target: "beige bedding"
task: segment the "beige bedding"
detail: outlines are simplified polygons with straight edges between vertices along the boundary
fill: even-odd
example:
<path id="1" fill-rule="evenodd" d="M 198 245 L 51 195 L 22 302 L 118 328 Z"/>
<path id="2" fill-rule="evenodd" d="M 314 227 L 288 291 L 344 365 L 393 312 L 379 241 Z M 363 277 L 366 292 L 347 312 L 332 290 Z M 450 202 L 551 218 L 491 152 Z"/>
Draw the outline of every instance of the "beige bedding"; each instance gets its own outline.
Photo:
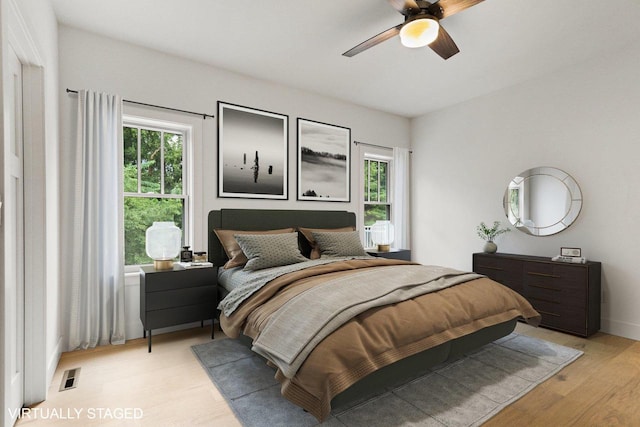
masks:
<path id="1" fill-rule="evenodd" d="M 278 369 L 275 377 L 282 383 L 282 395 L 302 407 L 322 421 L 328 416 L 332 398 L 371 372 L 411 355 L 481 329 L 521 317 L 534 324 L 538 324 L 540 316 L 522 296 L 487 278 L 480 278 L 393 304 L 370 309 L 358 315 L 331 333 L 314 348 L 292 378 L 288 378 Z M 256 339 L 271 317 L 289 299 L 328 280 L 345 276 L 362 269 L 386 270 L 379 266 L 409 264 L 403 261 L 374 258 L 375 259 L 342 261 L 313 267 L 287 274 L 273 280 L 249 298 L 229 317 L 221 315 L 221 325 L 227 336 L 236 337 L 241 333 Z"/>

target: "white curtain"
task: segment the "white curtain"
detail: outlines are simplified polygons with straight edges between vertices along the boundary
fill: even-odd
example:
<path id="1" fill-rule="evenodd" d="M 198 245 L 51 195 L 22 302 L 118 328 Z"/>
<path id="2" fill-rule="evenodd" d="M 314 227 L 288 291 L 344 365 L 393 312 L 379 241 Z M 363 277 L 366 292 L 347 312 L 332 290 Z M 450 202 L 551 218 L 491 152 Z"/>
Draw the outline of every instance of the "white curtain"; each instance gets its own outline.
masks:
<path id="1" fill-rule="evenodd" d="M 395 147 L 393 149 L 393 204 L 393 211 L 392 215 L 393 219 L 395 235 L 393 246 L 397 248 L 410 249 L 410 149 Z"/>
<path id="2" fill-rule="evenodd" d="M 77 140 L 70 161 L 71 167 L 69 171 L 74 189 L 72 194 L 73 214 L 69 245 L 72 249 L 71 258 L 67 260 L 71 265 L 70 289 L 67 301 L 68 331 L 67 349 L 84 349 L 98 345 L 124 343 L 125 338 L 124 315 L 124 252 L 123 203 L 121 198 L 123 189 L 122 132 L 122 101 L 120 96 L 81 90 L 78 97 L 77 128 Z"/>

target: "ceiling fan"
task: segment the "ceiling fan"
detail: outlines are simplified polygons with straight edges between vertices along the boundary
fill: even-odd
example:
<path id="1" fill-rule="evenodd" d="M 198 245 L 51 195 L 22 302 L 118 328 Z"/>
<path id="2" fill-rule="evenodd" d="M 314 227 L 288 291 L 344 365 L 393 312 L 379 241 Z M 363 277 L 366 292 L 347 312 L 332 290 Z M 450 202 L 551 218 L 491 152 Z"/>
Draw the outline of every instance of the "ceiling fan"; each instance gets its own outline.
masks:
<path id="1" fill-rule="evenodd" d="M 427 1 L 415 0 L 388 0 L 392 7 L 404 16 L 404 22 L 386 30 L 343 53 L 343 56 L 352 57 L 399 34 L 402 44 L 407 47 L 422 47 L 427 45 L 445 60 L 459 52 L 458 47 L 444 28 L 439 24 L 440 20 L 482 2 L 484 0 L 440 0 L 432 3 Z"/>

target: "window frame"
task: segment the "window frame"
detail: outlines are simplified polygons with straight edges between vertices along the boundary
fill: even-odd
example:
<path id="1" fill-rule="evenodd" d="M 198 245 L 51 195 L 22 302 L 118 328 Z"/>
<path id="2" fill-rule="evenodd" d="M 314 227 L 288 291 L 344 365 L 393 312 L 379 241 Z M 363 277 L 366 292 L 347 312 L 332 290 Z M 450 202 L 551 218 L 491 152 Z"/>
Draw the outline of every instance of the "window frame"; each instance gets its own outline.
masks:
<path id="1" fill-rule="evenodd" d="M 137 157 L 138 173 L 137 178 L 138 192 L 131 192 L 123 191 L 121 199 L 123 204 L 126 197 L 173 199 L 183 199 L 183 205 L 182 244 L 191 246 L 194 225 L 193 220 L 194 211 L 193 200 L 193 183 L 194 179 L 193 162 L 194 133 L 191 125 L 177 122 L 128 114 L 123 114 L 122 121 L 123 130 L 127 127 L 161 132 L 160 142 L 161 146 L 161 191 L 165 191 L 164 139 L 164 133 L 182 134 L 182 194 L 141 193 L 141 132 L 138 130 L 137 149 Z M 125 273 L 137 272 L 141 266 L 150 264 L 140 264 L 130 265 L 124 264 Z M 124 157 L 121 162 L 124 168 Z M 123 228 L 123 238 L 125 237 Z"/>
<path id="2" fill-rule="evenodd" d="M 365 152 L 362 157 L 361 167 L 363 167 L 363 171 L 362 175 L 363 183 L 361 189 L 364 193 L 361 199 L 362 207 L 362 212 L 363 240 L 365 248 L 370 249 L 374 247 L 370 242 L 371 241 L 369 232 L 370 226 L 365 226 L 365 215 L 367 205 L 381 205 L 388 206 L 389 212 L 389 220 L 394 223 L 393 212 L 393 187 L 392 183 L 393 171 L 393 157 L 386 155 L 368 152 Z M 386 163 L 386 189 L 387 193 L 386 202 L 374 201 L 369 201 L 369 168 L 365 166 L 367 161 L 375 161 L 381 163 Z M 380 182 L 380 174 L 378 174 L 378 201 L 380 190 L 379 184 Z"/>

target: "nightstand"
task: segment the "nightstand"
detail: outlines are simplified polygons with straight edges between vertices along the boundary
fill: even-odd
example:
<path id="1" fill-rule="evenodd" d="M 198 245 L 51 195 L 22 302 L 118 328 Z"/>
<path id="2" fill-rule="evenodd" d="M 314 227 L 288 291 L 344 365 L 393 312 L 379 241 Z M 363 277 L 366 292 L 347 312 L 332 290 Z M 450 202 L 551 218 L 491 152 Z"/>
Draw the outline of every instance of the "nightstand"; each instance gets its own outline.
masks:
<path id="1" fill-rule="evenodd" d="M 185 269 L 176 264 L 172 270 L 156 270 L 151 266 L 141 266 L 140 271 L 140 317 L 144 330 L 144 336 L 148 335 L 148 352 L 151 352 L 152 342 L 152 330 L 160 328 L 198 321 L 212 319 L 212 340 L 215 314 L 217 305 L 217 267 L 202 267 Z"/>
<path id="2" fill-rule="evenodd" d="M 393 248 L 388 251 L 380 251 L 376 249 L 367 249 L 366 252 L 370 255 L 378 257 L 411 261 L 411 250 L 407 249 L 397 249 Z"/>

